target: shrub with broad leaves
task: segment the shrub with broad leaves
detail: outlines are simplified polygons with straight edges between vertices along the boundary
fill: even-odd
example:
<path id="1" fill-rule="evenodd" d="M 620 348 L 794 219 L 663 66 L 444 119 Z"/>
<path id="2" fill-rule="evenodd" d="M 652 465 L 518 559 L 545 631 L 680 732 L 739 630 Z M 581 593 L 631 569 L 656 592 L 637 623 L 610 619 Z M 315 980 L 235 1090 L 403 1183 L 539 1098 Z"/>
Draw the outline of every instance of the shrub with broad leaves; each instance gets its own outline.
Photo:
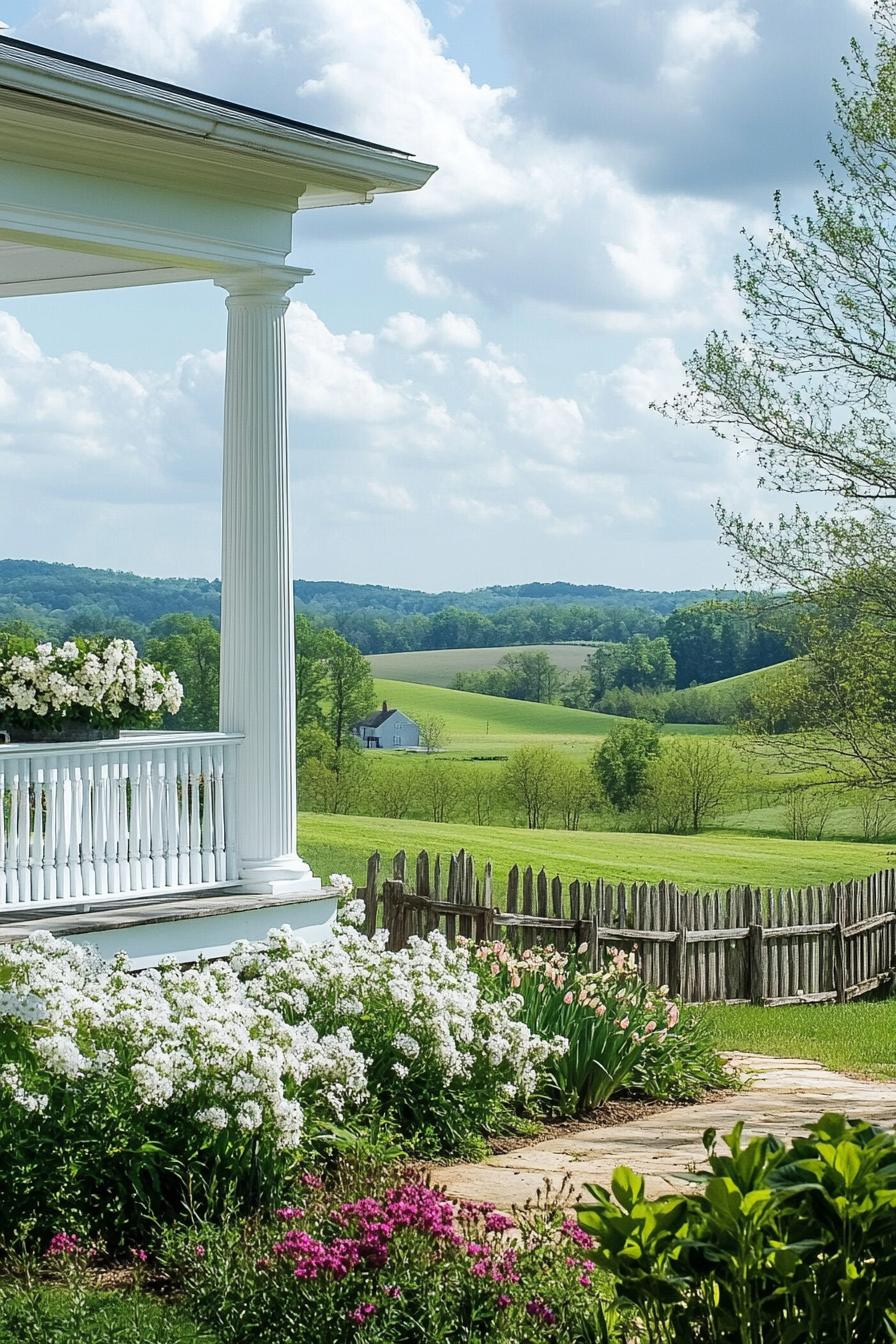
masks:
<path id="1" fill-rule="evenodd" d="M 593 1260 L 612 1277 L 618 1298 L 636 1313 L 643 1327 L 629 1338 L 651 1344 L 690 1344 L 694 1341 L 732 1341 L 738 1344 L 883 1344 L 896 1338 L 896 1135 L 864 1122 L 829 1113 L 789 1145 L 768 1134 L 743 1143 L 741 1122 L 725 1140 L 727 1152 L 717 1150 L 714 1130 L 705 1134 L 708 1168 L 690 1176 L 700 1191 L 645 1199 L 644 1179 L 627 1168 L 617 1169 L 610 1190 L 588 1186 L 593 1202 L 579 1208 L 578 1219 L 583 1231 L 594 1239 Z"/>

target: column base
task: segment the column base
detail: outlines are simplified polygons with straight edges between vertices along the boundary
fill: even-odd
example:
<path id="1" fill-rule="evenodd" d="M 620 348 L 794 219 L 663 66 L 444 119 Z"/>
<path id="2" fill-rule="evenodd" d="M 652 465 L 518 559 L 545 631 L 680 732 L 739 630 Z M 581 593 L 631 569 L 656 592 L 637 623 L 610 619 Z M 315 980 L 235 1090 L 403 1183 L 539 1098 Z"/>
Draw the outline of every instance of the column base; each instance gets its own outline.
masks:
<path id="1" fill-rule="evenodd" d="M 311 896 L 320 894 L 323 888 L 320 879 L 314 876 L 308 864 L 296 856 L 287 856 L 286 858 L 266 861 L 248 861 L 242 865 L 237 890 L 246 893 L 278 896 Z"/>

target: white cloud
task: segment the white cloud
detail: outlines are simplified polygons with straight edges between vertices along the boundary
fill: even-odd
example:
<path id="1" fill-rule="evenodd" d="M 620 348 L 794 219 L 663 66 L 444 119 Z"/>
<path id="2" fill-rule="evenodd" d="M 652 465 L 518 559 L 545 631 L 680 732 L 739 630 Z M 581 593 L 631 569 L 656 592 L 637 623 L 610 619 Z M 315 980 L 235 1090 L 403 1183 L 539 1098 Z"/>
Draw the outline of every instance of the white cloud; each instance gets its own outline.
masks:
<path id="1" fill-rule="evenodd" d="M 359 361 L 357 340 L 331 332 L 312 309 L 304 303 L 293 301 L 287 316 L 289 387 L 291 406 L 297 413 L 332 420 L 354 420 L 368 423 L 394 419 L 403 415 L 407 408 L 406 399 L 399 390 L 382 383 Z"/>
<path id="2" fill-rule="evenodd" d="M 651 402 L 661 403 L 673 397 L 683 385 L 684 372 L 673 343 L 669 338 L 663 337 L 645 341 L 637 346 L 630 360 L 619 366 L 605 380 L 632 411 L 642 415 L 650 413 Z"/>
<path id="3" fill-rule="evenodd" d="M 125 63 L 141 64 L 173 76 L 191 74 L 199 64 L 202 46 L 210 42 L 227 39 L 256 44 L 263 49 L 273 46 L 270 30 L 264 28 L 253 34 L 244 32 L 241 25 L 251 6 L 244 0 L 191 0 L 187 5 L 168 0 L 156 0 L 151 6 L 140 0 L 102 0 L 99 4 L 81 6 L 78 11 L 62 8 L 57 21 L 82 28 L 95 39 L 108 42 L 113 56 Z"/>
<path id="4" fill-rule="evenodd" d="M 507 427 L 518 435 L 533 440 L 552 457 L 572 462 L 578 455 L 584 432 L 584 421 L 578 403 L 570 397 L 552 397 L 531 391 L 522 373 L 512 365 L 495 360 L 472 357 L 468 365 L 484 385 L 489 388 L 504 407 Z"/>
<path id="5" fill-rule="evenodd" d="M 412 497 L 406 488 L 399 484 L 372 480 L 367 482 L 366 491 L 380 506 L 383 511 L 404 512 L 413 512 L 416 506 Z"/>
<path id="6" fill-rule="evenodd" d="M 401 312 L 391 316 L 384 326 L 381 334 L 386 341 L 400 346 L 405 349 L 416 350 L 427 344 L 431 335 L 430 323 L 423 316 L 406 312 Z"/>
<path id="7" fill-rule="evenodd" d="M 752 53 L 759 45 L 758 14 L 753 10 L 744 9 L 738 0 L 724 0 L 719 4 L 708 7 L 689 4 L 678 10 L 669 21 L 666 36 L 666 57 L 660 73 L 671 81 L 688 80 L 722 56 L 742 56 Z"/>
<path id="8" fill-rule="evenodd" d="M 421 245 L 409 241 L 387 259 L 386 270 L 390 278 L 416 294 L 425 297 L 445 297 L 452 292 L 452 284 L 434 267 L 421 260 Z"/>
<path id="9" fill-rule="evenodd" d="M 447 312 L 431 322 L 419 315 L 408 312 L 401 312 L 389 317 L 382 330 L 382 337 L 388 342 L 409 350 L 418 350 L 431 343 L 466 349 L 476 349 L 481 343 L 481 334 L 475 320 L 471 316 Z"/>

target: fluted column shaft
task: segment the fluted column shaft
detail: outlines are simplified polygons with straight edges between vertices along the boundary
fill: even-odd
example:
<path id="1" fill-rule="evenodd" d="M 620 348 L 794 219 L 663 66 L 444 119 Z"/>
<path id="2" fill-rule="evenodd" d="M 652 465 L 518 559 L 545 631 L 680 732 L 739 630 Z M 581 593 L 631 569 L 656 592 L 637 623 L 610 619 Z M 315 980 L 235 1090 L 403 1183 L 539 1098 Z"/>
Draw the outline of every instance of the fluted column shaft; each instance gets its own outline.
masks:
<path id="1" fill-rule="evenodd" d="M 294 611 L 287 422 L 285 319 L 292 280 L 263 271 L 217 281 L 229 292 L 225 395 L 223 494 L 220 728 L 245 736 L 239 755 L 235 821 L 243 884 L 258 892 L 320 888 L 296 852 L 296 760 Z"/>

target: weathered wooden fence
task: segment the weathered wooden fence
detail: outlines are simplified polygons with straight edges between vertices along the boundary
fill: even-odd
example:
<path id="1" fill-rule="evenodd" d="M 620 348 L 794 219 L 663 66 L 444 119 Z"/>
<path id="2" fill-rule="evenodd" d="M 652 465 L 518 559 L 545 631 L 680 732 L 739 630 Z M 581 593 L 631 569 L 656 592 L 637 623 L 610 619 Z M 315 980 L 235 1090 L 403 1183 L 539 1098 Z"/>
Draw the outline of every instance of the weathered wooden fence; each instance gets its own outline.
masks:
<path id="1" fill-rule="evenodd" d="M 541 871 L 510 869 L 503 910 L 495 904 L 491 863 L 477 876 L 473 858 L 462 850 L 445 865 L 424 851 L 418 855 L 412 876 L 404 851 L 393 858 L 391 876 L 382 880 L 380 855 L 370 857 L 364 897 L 368 934 L 380 924 L 390 930 L 390 947 L 402 948 L 410 937 L 441 928 L 451 943 L 459 936 L 479 940 L 500 938 L 524 948 L 540 943 L 566 947 L 588 944 L 591 965 L 599 964 L 606 946 L 635 949 L 645 978 L 688 1000 L 762 1004 L 843 1002 L 874 990 L 896 970 L 896 870 L 889 869 L 852 881 L 795 890 L 773 890 L 742 886 L 709 893 L 681 890 L 676 884 L 612 883 L 601 880 L 564 882 Z"/>

